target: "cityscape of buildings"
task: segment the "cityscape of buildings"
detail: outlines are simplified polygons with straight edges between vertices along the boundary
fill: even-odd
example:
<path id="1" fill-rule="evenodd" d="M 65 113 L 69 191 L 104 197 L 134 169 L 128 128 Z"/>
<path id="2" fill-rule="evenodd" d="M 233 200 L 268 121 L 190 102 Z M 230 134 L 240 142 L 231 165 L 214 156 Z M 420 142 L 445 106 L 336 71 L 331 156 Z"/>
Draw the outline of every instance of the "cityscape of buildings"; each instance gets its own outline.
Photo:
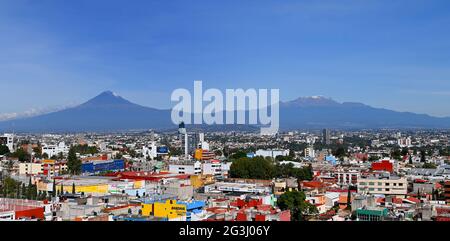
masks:
<path id="1" fill-rule="evenodd" d="M 62 240 L 71 235 L 78 239 L 136 239 L 135 234 L 147 239 L 162 234 L 162 239 L 191 240 L 288 240 L 310 234 L 310 239 L 365 238 L 380 230 L 380 238 L 407 239 L 420 233 L 427 239 L 446 232 L 440 225 L 450 223 L 450 33 L 445 29 L 450 23 L 450 0 L 388 0 L 366 1 L 356 0 L 212 1 L 208 0 L 60 1 L 0 0 L 0 81 L 2 88 L 0 107 L 0 220 L 5 234 L 24 239 L 39 239 L 60 230 Z M 390 227 L 390 222 L 420 226 L 420 229 Z M 432 229 L 422 228 L 431 222 Z M 69 222 L 69 227 L 56 228 Z"/>
<path id="2" fill-rule="evenodd" d="M 2 134 L 0 138 L 1 181 L 0 220 L 87 221 L 450 221 L 450 174 L 449 131 L 427 130 L 372 130 L 346 131 L 329 129 L 312 131 L 289 131 L 270 136 L 264 136 L 251 132 L 204 132 L 193 130 L 181 123 L 178 131 L 164 132 L 150 131 L 114 133 L 44 134 Z M 300 203 L 291 202 L 300 198 Z"/>

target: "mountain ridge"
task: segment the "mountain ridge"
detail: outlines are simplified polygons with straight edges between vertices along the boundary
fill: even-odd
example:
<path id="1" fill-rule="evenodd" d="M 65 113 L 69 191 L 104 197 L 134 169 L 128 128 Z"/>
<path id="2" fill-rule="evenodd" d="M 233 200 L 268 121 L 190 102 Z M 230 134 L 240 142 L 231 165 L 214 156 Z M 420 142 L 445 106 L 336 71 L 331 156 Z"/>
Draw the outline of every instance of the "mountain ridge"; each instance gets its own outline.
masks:
<path id="1" fill-rule="evenodd" d="M 144 106 L 131 102 L 111 91 L 105 91 L 77 106 L 46 114 L 25 118 L 4 121 L 0 121 L 0 131 L 39 132 L 73 132 L 96 131 L 109 131 L 139 129 L 170 129 L 176 126 L 171 120 L 171 110 L 158 109 Z M 313 96 L 309 97 L 300 97 L 290 101 L 280 102 L 280 130 L 302 129 L 333 128 L 450 128 L 450 117 L 435 117 L 425 114 L 418 114 L 410 112 L 401 112 L 380 108 L 376 108 L 359 102 L 346 102 L 340 103 L 332 99 L 321 96 Z M 206 129 L 214 129 L 213 125 Z M 231 125 L 224 129 L 232 129 Z"/>

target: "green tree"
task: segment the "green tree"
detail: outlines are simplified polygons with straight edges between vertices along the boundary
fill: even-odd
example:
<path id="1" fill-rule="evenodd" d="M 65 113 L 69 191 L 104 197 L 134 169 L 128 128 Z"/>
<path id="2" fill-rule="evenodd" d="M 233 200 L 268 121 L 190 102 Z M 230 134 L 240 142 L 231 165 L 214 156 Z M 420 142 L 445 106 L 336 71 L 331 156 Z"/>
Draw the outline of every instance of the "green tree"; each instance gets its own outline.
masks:
<path id="1" fill-rule="evenodd" d="M 80 159 L 76 156 L 76 153 L 74 148 L 70 148 L 68 155 L 68 159 L 67 166 L 70 174 L 75 175 L 77 175 L 81 173 L 81 167 L 82 163 Z"/>
<path id="2" fill-rule="evenodd" d="M 0 155 L 5 155 L 10 153 L 10 152 L 9 148 L 5 145 L 0 145 Z"/>
<path id="3" fill-rule="evenodd" d="M 114 158 L 114 159 L 119 160 L 117 159 L 122 159 L 123 158 L 123 154 L 121 153 L 117 153 Z"/>
<path id="4" fill-rule="evenodd" d="M 182 151 L 178 148 L 170 146 L 169 149 L 169 155 L 172 156 L 177 156 L 182 154 Z"/>
<path id="5" fill-rule="evenodd" d="M 277 162 L 282 161 L 292 161 L 294 158 L 290 156 L 286 156 L 278 155 L 280 156 L 276 156 L 275 159 Z"/>
<path id="6" fill-rule="evenodd" d="M 57 192 L 56 183 L 56 179 L 53 179 L 52 194 L 53 197 L 56 197 Z"/>
<path id="7" fill-rule="evenodd" d="M 401 156 L 402 154 L 400 150 L 398 149 L 394 149 L 391 153 L 391 157 L 396 160 L 401 160 Z"/>
<path id="8" fill-rule="evenodd" d="M 379 157 L 375 156 L 370 156 L 368 160 L 370 162 L 378 161 L 379 159 Z"/>
<path id="9" fill-rule="evenodd" d="M 17 159 L 21 162 L 26 162 L 30 161 L 30 156 L 26 151 L 21 148 L 20 148 L 15 152 L 10 154 L 11 157 L 19 158 Z"/>
<path id="10" fill-rule="evenodd" d="M 450 152 L 448 147 L 443 147 L 443 148 L 439 150 L 440 157 L 441 156 L 450 156 Z"/>
<path id="11" fill-rule="evenodd" d="M 244 157 L 233 161 L 230 170 L 230 177 L 235 178 L 262 179 L 283 178 L 294 177 L 300 180 L 311 180 L 313 177 L 312 168 L 310 165 L 306 167 L 302 168 L 294 168 L 294 165 L 290 163 L 288 164 L 274 164 L 270 158 L 266 158 L 260 157 L 250 158 Z"/>
<path id="12" fill-rule="evenodd" d="M 401 152 L 401 155 L 404 156 L 408 155 L 409 153 L 409 149 L 407 148 L 403 148 Z"/>
<path id="13" fill-rule="evenodd" d="M 422 168 L 429 169 L 435 169 L 438 167 L 433 163 L 424 163 L 422 167 Z"/>
<path id="14" fill-rule="evenodd" d="M 8 176 L 3 179 L 1 184 L 3 191 L 3 196 L 6 197 L 12 197 L 16 195 L 17 197 L 21 196 L 20 189 L 20 187 L 21 183 L 15 180 Z"/>
<path id="15" fill-rule="evenodd" d="M 27 199 L 31 200 L 33 197 L 33 193 L 32 195 L 33 189 L 31 179 L 30 177 L 29 182 L 29 183 L 26 189 L 26 199 Z"/>
<path id="16" fill-rule="evenodd" d="M 305 168 L 304 169 L 306 173 L 306 178 L 308 178 L 303 180 L 310 180 L 312 179 L 314 175 L 312 165 L 310 164 Z"/>
<path id="17" fill-rule="evenodd" d="M 1 186 L 2 193 L 2 197 L 6 198 L 7 196 L 6 188 L 3 186 Z"/>
<path id="18" fill-rule="evenodd" d="M 42 156 L 42 149 L 39 147 L 34 147 L 33 150 L 34 154 L 36 158 L 41 158 Z"/>
<path id="19" fill-rule="evenodd" d="M 274 167 L 272 163 L 268 160 L 261 157 L 256 157 L 251 159 L 246 157 L 234 161 L 231 165 L 230 170 L 230 176 L 234 178 L 239 178 L 262 179 L 271 179 L 274 171 Z"/>
<path id="20" fill-rule="evenodd" d="M 21 194 L 21 190 L 25 190 L 25 188 L 21 189 L 20 186 L 21 188 L 20 182 L 17 182 L 16 188 L 17 188 L 16 194 L 16 198 L 20 199 L 23 198 Z"/>
<path id="21" fill-rule="evenodd" d="M 232 154 L 229 158 L 232 159 L 238 159 L 245 158 L 247 157 L 247 153 L 243 151 L 237 151 L 237 152 Z"/>
<path id="22" fill-rule="evenodd" d="M 95 146 L 90 146 L 86 144 L 84 145 L 76 145 L 72 147 L 76 153 L 79 153 L 83 155 L 89 154 L 93 155 L 98 153 L 99 151 L 97 147 Z"/>
<path id="23" fill-rule="evenodd" d="M 17 198 L 26 198 L 27 196 L 26 186 L 25 183 L 21 183 L 23 184 L 20 186 L 19 185 L 20 191 L 18 189 L 18 193 L 20 193 Z"/>
<path id="24" fill-rule="evenodd" d="M 38 192 L 37 185 L 35 184 L 33 184 L 32 189 L 33 190 L 32 193 L 33 200 L 37 200 L 38 198 Z"/>
<path id="25" fill-rule="evenodd" d="M 222 156 L 223 154 L 224 153 L 220 150 L 215 150 L 214 153 L 216 156 Z"/>
<path id="26" fill-rule="evenodd" d="M 333 151 L 333 155 L 340 159 L 347 156 L 347 150 L 342 146 L 339 147 Z"/>
<path id="27" fill-rule="evenodd" d="M 347 205 L 346 209 L 349 210 L 351 210 L 351 195 L 350 186 L 348 187 L 347 200 Z"/>
<path id="28" fill-rule="evenodd" d="M 422 149 L 420 152 L 421 152 L 421 162 L 426 162 L 426 151 Z"/>
<path id="29" fill-rule="evenodd" d="M 300 191 L 294 191 L 290 192 L 286 192 L 278 198 L 277 203 L 278 207 L 282 210 L 290 210 L 291 214 L 291 221 L 305 221 L 305 217 L 311 215 L 317 214 L 318 212 L 317 208 L 313 205 L 305 201 L 306 197 L 304 193 Z"/>
<path id="30" fill-rule="evenodd" d="M 291 149 L 290 149 L 289 153 L 289 157 L 291 157 L 291 159 L 294 159 L 296 155 L 295 154 L 295 150 Z"/>

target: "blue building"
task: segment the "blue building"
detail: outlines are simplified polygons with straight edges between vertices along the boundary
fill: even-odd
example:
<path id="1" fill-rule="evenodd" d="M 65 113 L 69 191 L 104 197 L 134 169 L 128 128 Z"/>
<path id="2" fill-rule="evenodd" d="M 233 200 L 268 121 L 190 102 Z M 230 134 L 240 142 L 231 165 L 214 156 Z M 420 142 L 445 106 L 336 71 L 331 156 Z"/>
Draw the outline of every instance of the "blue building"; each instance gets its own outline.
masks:
<path id="1" fill-rule="evenodd" d="M 81 169 L 82 173 L 85 174 L 92 174 L 109 171 L 117 171 L 124 170 L 125 168 L 125 164 L 124 160 L 110 160 L 106 161 L 102 161 L 88 162 L 82 164 Z"/>
<path id="2" fill-rule="evenodd" d="M 330 155 L 331 156 L 326 156 L 325 159 L 326 161 L 333 165 L 333 166 L 337 164 L 337 161 L 335 157 Z"/>
<path id="3" fill-rule="evenodd" d="M 178 204 L 186 205 L 186 221 L 191 221 L 191 215 L 194 214 L 201 213 L 206 204 L 204 201 L 192 201 L 190 202 L 178 202 Z"/>

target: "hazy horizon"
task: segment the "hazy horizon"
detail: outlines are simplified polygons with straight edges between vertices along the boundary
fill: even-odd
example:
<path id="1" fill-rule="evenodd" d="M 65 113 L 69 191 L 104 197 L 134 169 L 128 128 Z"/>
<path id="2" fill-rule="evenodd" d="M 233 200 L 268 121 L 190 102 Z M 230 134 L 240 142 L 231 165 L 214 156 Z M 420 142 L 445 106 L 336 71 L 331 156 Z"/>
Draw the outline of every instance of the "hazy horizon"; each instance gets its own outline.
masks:
<path id="1" fill-rule="evenodd" d="M 73 103 L 69 105 L 63 106 L 57 106 L 55 105 L 51 107 L 34 109 L 27 111 L 23 112 L 5 113 L 0 113 L 0 121 L 12 120 L 22 118 L 37 116 L 59 111 L 79 106 L 87 102 L 104 93 L 108 92 L 112 92 L 114 96 L 120 97 L 135 104 L 160 110 L 170 110 L 171 106 L 167 108 L 160 108 L 139 103 L 131 101 L 126 97 L 122 96 L 121 94 L 114 91 L 109 90 L 105 90 L 89 99 L 83 101 L 79 103 Z M 317 98 L 317 97 L 322 98 L 329 100 L 334 101 L 340 104 L 345 103 L 326 96 L 318 95 L 313 96 L 300 96 L 294 99 L 284 101 L 280 99 L 280 103 L 285 103 L 289 102 L 294 101 L 300 98 L 308 98 L 313 100 Z M 346 103 L 355 103 L 366 104 L 359 102 L 352 102 L 350 101 Z M 429 115 L 435 117 L 450 117 L 450 116 L 437 116 Z M 376 108 L 381 108 L 383 107 L 370 106 Z M 414 113 L 417 114 L 427 114 L 425 113 Z M 397 111 L 400 112 L 405 112 L 403 111 Z M 218 111 L 223 111 L 222 109 Z"/>

